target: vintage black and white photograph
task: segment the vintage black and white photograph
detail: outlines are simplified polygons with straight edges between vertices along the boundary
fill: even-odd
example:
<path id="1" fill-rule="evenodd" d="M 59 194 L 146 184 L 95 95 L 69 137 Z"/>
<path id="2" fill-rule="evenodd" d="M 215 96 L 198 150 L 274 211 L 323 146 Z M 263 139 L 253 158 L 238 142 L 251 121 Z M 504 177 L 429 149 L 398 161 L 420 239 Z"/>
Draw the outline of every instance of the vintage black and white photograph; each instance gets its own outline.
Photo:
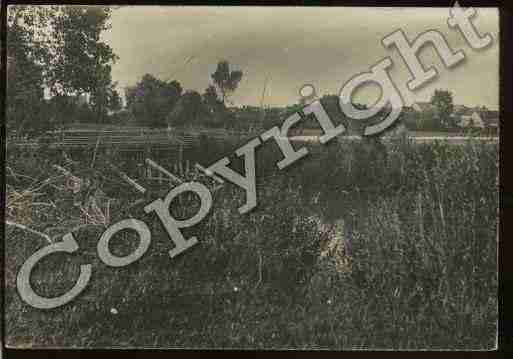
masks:
<path id="1" fill-rule="evenodd" d="M 4 344 L 9 348 L 110 348 L 303 350 L 497 350 L 498 290 L 497 258 L 499 218 L 499 33 L 499 9 L 455 4 L 451 7 L 381 7 L 7 5 L 4 53 L 6 74 L 5 113 L 5 182 Z"/>

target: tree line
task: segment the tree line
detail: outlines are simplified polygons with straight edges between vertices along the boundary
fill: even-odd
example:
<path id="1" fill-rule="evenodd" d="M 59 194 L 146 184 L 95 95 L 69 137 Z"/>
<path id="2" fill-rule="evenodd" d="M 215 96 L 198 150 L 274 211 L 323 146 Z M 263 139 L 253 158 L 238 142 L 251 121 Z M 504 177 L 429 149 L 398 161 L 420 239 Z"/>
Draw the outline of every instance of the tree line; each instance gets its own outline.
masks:
<path id="1" fill-rule="evenodd" d="M 127 88 L 125 93 L 127 104 L 127 110 L 116 120 L 122 123 L 133 122 L 139 125 L 153 127 L 197 125 L 203 125 L 217 127 L 223 126 L 232 117 L 226 106 L 230 97 L 236 89 L 243 75 L 241 70 L 231 70 L 229 61 L 223 60 L 218 63 L 215 73 L 211 74 L 212 84 L 207 87 L 202 94 L 193 90 L 184 91 L 180 83 L 176 80 L 168 81 L 161 80 L 150 74 L 146 74 L 135 86 Z"/>
<path id="2" fill-rule="evenodd" d="M 101 40 L 100 34 L 109 29 L 112 8 L 104 6 L 52 6 L 9 6 L 7 14 L 7 91 L 6 96 L 7 132 L 12 133 L 36 136 L 50 129 L 58 128 L 71 123 L 84 122 L 101 124 L 132 121 L 140 125 L 158 127 L 173 125 L 197 124 L 201 121 L 211 125 L 219 125 L 230 116 L 226 106 L 243 76 L 242 71 L 230 69 L 229 61 L 220 61 L 215 72 L 211 76 L 212 84 L 201 94 L 195 91 L 184 91 L 179 81 L 163 81 L 149 74 L 145 75 L 136 85 L 126 90 L 127 109 L 122 111 L 122 101 L 112 77 L 112 67 L 119 58 L 108 44 Z M 89 95 L 89 102 L 80 101 L 80 96 Z M 45 96 L 45 90 L 49 92 L 49 96 Z"/>
<path id="3" fill-rule="evenodd" d="M 100 34 L 109 29 L 112 8 L 104 6 L 12 6 L 7 9 L 7 42 L 6 47 L 8 60 L 7 93 L 7 131 L 40 136 L 44 131 L 75 123 L 85 123 L 133 125 L 163 128 L 169 126 L 192 126 L 225 127 L 242 129 L 279 125 L 287 115 L 295 112 L 303 106 L 301 102 L 276 110 L 245 107 L 234 112 L 229 109 L 228 105 L 243 76 L 243 71 L 231 69 L 229 61 L 223 60 L 218 62 L 216 70 L 210 76 L 211 83 L 202 93 L 192 90 L 185 90 L 177 80 L 166 81 L 146 73 L 135 85 L 125 89 L 126 108 L 122 109 L 121 97 L 112 78 L 112 67 L 119 58 L 108 44 L 101 40 Z M 453 115 L 454 109 L 452 92 L 445 90 L 436 90 L 431 98 L 432 109 L 420 113 L 406 111 L 401 119 L 409 129 L 440 129 L 456 127 L 457 117 Z M 333 119 L 343 119 L 355 133 L 363 125 L 346 118 L 340 109 L 338 95 L 325 95 L 320 99 L 328 113 Z M 304 128 L 318 128 L 313 119 L 307 119 L 300 124 Z M 86 94 L 90 97 L 87 103 L 79 101 L 79 96 Z M 50 98 L 45 100 L 44 89 L 50 92 Z M 354 104 L 362 109 L 366 105 Z M 380 120 L 381 112 L 374 120 Z"/>

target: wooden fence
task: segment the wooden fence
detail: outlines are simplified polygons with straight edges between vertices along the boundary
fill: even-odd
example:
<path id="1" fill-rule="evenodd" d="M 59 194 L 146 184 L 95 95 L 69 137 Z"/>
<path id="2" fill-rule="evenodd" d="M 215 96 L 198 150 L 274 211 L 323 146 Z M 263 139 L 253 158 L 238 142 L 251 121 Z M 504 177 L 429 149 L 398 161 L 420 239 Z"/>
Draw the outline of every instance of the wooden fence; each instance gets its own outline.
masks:
<path id="1" fill-rule="evenodd" d="M 207 139 L 222 142 L 232 139 L 241 139 L 250 137 L 251 134 L 245 132 L 229 131 L 221 129 L 160 129 L 130 128 L 124 129 L 123 128 L 111 130 L 81 129 L 72 129 L 48 132 L 44 137 L 44 141 L 52 146 L 69 148 L 70 147 L 109 146 L 114 146 L 122 148 L 134 148 L 151 146 L 162 147 L 179 147 L 190 148 L 197 144 L 203 136 Z M 40 142 L 21 138 L 8 138 L 8 145 L 21 146 L 39 146 Z"/>

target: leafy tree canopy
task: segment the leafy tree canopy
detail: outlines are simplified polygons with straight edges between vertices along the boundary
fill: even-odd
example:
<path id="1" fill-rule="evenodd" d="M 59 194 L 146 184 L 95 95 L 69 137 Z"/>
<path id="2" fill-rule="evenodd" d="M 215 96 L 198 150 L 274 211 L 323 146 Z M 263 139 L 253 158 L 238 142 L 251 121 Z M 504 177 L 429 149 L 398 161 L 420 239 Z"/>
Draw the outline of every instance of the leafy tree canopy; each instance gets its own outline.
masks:
<path id="1" fill-rule="evenodd" d="M 34 100 L 35 95 L 41 102 L 43 98 L 42 86 L 50 88 L 52 95 L 65 96 L 87 93 L 91 94 L 91 104 L 99 121 L 105 119 L 107 110 L 119 108 L 119 98 L 111 77 L 111 66 L 117 59 L 111 48 L 99 39 L 101 32 L 110 28 L 109 21 L 111 14 L 111 8 L 100 6 L 9 6 L 7 16 L 7 52 L 14 66 L 10 69 L 8 95 L 8 111 L 15 115 L 9 118 L 21 123 L 31 118 L 16 116 L 22 111 L 41 104 Z M 30 95 L 23 105 L 13 99 L 25 96 Z M 31 122 L 36 123 L 37 119 L 32 117 Z"/>
<path id="2" fill-rule="evenodd" d="M 244 72 L 236 70 L 230 71 L 230 65 L 228 61 L 224 60 L 218 63 L 216 70 L 211 76 L 213 81 L 216 88 L 219 92 L 221 96 L 221 100 L 223 104 L 226 102 L 228 97 L 233 94 L 242 78 Z"/>
<path id="3" fill-rule="evenodd" d="M 431 100 L 431 102 L 435 109 L 435 116 L 440 122 L 441 127 L 454 127 L 452 116 L 454 109 L 453 100 L 453 96 L 451 92 L 447 90 L 438 89 L 434 91 Z"/>
<path id="4" fill-rule="evenodd" d="M 205 107 L 203 106 L 202 97 L 197 91 L 186 91 L 179 99 L 176 105 L 167 118 L 168 124 L 173 126 L 194 125 L 200 124 L 205 117 Z"/>
<path id="5" fill-rule="evenodd" d="M 176 81 L 167 82 L 159 79 L 150 74 L 146 74 L 142 78 L 135 86 L 126 89 L 126 95 L 127 105 L 139 123 L 143 125 L 159 127 L 164 127 L 167 125 L 166 116 L 170 113 L 180 97 L 182 90 L 180 83 Z"/>

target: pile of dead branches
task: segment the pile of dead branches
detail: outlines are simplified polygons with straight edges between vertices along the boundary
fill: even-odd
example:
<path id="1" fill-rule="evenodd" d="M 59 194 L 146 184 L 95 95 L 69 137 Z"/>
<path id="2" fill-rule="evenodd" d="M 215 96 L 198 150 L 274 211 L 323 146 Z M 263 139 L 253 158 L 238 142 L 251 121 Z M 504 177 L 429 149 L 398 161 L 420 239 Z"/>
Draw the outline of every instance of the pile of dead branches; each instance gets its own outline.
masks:
<path id="1" fill-rule="evenodd" d="M 49 171 L 47 179 L 39 180 L 25 174 L 17 173 L 11 168 L 7 167 L 8 182 L 6 192 L 6 224 L 37 235 L 43 238 L 49 242 L 53 242 L 57 237 L 85 226 L 107 226 L 110 222 L 110 205 L 111 199 L 106 196 L 100 188 L 95 188 L 91 180 L 74 174 L 70 170 L 55 164 Z"/>

